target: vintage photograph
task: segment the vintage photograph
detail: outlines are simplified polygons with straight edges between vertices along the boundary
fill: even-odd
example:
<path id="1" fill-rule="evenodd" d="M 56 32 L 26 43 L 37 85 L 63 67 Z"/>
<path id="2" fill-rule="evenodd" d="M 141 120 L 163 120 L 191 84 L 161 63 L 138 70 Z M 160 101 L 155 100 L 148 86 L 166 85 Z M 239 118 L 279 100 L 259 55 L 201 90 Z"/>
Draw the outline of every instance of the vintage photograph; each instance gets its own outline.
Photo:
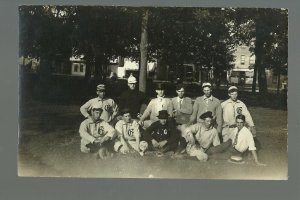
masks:
<path id="1" fill-rule="evenodd" d="M 87 6 L 21 5 L 19 9 L 19 122 L 18 145 L 18 176 L 25 177 L 136 178 L 175 179 L 288 180 L 287 124 L 288 58 L 288 9 L 284 8 L 191 7 L 135 7 L 113 6 Z"/>

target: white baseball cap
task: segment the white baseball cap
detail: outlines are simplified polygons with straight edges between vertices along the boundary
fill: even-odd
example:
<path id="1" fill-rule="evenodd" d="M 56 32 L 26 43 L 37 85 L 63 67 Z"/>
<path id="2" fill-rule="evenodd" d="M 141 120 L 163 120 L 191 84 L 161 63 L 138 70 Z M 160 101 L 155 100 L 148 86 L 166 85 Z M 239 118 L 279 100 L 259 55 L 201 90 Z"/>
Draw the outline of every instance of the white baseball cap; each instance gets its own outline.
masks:
<path id="1" fill-rule="evenodd" d="M 234 91 L 238 91 L 238 88 L 236 86 L 232 86 L 228 88 L 228 92 Z"/>
<path id="2" fill-rule="evenodd" d="M 211 83 L 207 82 L 205 82 L 202 84 L 202 88 L 207 87 L 211 87 Z"/>
<path id="3" fill-rule="evenodd" d="M 131 75 L 130 76 L 128 79 L 128 83 L 137 83 L 137 81 L 135 77 Z"/>

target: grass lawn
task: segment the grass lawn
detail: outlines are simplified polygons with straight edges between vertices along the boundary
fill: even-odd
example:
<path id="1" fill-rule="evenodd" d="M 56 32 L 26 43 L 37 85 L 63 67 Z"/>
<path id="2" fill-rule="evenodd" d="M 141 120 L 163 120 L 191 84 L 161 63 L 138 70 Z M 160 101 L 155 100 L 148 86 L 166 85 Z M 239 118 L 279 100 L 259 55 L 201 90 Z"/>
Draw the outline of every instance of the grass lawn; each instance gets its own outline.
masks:
<path id="1" fill-rule="evenodd" d="M 19 176 L 92 177 L 138 178 L 167 178 L 206 179 L 287 179 L 288 175 L 287 136 L 287 111 L 258 107 L 251 107 L 249 108 L 257 128 L 258 138 L 262 144 L 262 148 L 259 153 L 259 159 L 268 165 L 265 167 L 260 167 L 253 164 L 252 160 L 246 159 L 246 164 L 240 165 L 228 163 L 226 159 L 210 159 L 206 162 L 200 162 L 194 158 L 185 156 L 182 158 L 174 159 L 170 156 L 166 156 L 158 158 L 154 154 L 149 153 L 142 157 L 137 154 L 121 155 L 117 154 L 112 158 L 104 161 L 97 159 L 92 154 L 84 154 L 80 152 L 80 139 L 78 131 L 80 123 L 83 119 L 79 110 L 80 105 L 60 105 L 31 101 L 22 104 L 19 123 L 20 123 L 19 144 L 18 171 Z"/>

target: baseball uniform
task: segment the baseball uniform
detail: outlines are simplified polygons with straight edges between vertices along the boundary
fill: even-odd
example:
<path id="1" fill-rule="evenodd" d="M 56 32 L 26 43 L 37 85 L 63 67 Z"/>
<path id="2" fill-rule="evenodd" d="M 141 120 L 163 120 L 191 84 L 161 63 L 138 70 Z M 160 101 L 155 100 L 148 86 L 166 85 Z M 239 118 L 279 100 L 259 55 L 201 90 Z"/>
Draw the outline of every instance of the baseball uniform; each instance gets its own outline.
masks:
<path id="1" fill-rule="evenodd" d="M 84 117 L 88 117 L 89 115 L 89 113 L 88 113 L 93 105 L 98 104 L 103 110 L 102 114 L 101 114 L 100 118 L 107 122 L 111 122 L 113 118 L 117 115 L 118 109 L 118 105 L 113 101 L 115 100 L 107 98 L 101 99 L 100 100 L 99 96 L 88 101 L 82 106 L 81 105 L 80 111 Z"/>
<path id="2" fill-rule="evenodd" d="M 98 138 L 103 138 L 104 136 L 108 136 L 113 140 L 115 136 L 115 129 L 106 122 L 102 120 L 96 121 L 96 122 L 91 119 L 85 119 L 81 124 L 79 130 L 80 135 L 81 139 L 81 151 L 85 153 L 86 153 L 90 152 L 90 148 L 89 148 L 85 145 L 92 144 Z"/>
<path id="3" fill-rule="evenodd" d="M 139 129 L 139 125 L 136 120 L 131 120 L 131 122 L 127 123 L 123 120 L 120 120 L 116 123 L 115 128 L 116 130 L 118 135 L 118 139 L 119 147 L 121 144 L 122 146 L 120 137 L 123 136 L 124 140 L 128 143 L 129 143 L 132 148 L 134 148 L 134 146 L 137 146 L 136 141 L 137 143 L 136 139 L 141 137 L 140 131 Z"/>
<path id="4" fill-rule="evenodd" d="M 236 116 L 239 114 L 241 114 L 245 116 L 245 121 L 247 125 L 248 126 L 253 127 L 254 125 L 253 120 L 245 104 L 241 101 L 240 100 L 234 101 L 231 99 L 227 99 L 229 100 L 223 101 L 221 105 L 223 112 L 223 127 L 222 132 L 223 140 L 224 142 L 228 140 L 230 135 L 232 131 L 233 132 L 236 126 Z"/>

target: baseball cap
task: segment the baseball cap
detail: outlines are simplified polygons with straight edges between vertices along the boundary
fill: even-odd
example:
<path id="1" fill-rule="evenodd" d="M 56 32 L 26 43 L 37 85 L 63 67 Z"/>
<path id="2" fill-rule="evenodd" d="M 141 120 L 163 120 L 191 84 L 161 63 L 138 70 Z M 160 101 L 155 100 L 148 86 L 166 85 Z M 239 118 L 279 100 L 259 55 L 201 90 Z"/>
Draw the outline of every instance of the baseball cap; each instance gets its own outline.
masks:
<path id="1" fill-rule="evenodd" d="M 211 83 L 207 82 L 205 82 L 202 84 L 202 88 L 207 87 L 211 87 Z"/>
<path id="2" fill-rule="evenodd" d="M 213 118 L 212 113 L 211 111 L 208 111 L 204 113 L 200 116 L 200 119 L 204 119 L 203 120 L 207 118 L 211 118 L 212 119 Z"/>
<path id="3" fill-rule="evenodd" d="M 105 85 L 104 84 L 100 84 L 98 85 L 97 86 L 97 90 L 100 91 L 105 91 Z"/>
<path id="4" fill-rule="evenodd" d="M 91 110 L 98 110 L 103 111 L 102 106 L 98 104 L 94 104 L 91 106 Z"/>
<path id="5" fill-rule="evenodd" d="M 238 88 L 236 86 L 232 86 L 228 88 L 228 92 L 233 92 L 238 91 Z"/>
<path id="6" fill-rule="evenodd" d="M 131 75 L 130 75 L 128 79 L 128 83 L 137 83 L 137 81 L 135 77 Z"/>

